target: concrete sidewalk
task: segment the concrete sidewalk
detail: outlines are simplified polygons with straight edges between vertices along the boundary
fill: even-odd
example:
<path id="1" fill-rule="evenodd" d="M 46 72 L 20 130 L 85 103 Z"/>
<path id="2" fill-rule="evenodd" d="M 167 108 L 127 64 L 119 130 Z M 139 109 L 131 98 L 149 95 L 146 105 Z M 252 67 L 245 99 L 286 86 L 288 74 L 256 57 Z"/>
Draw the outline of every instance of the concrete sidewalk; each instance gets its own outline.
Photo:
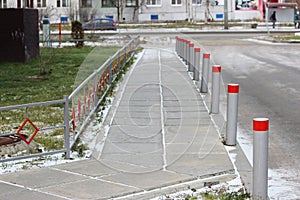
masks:
<path id="1" fill-rule="evenodd" d="M 103 130 L 97 134 L 97 142 L 91 159 L 44 168 L 24 171 L 16 173 L 0 175 L 0 199 L 130 199 L 149 199 L 164 194 L 192 187 L 203 187 L 204 182 L 227 181 L 235 178 L 234 168 L 224 147 L 205 106 L 193 82 L 189 76 L 184 65 L 174 52 L 157 48 L 146 48 L 141 58 L 136 64 L 126 75 L 117 93 L 109 113 L 104 123 Z"/>

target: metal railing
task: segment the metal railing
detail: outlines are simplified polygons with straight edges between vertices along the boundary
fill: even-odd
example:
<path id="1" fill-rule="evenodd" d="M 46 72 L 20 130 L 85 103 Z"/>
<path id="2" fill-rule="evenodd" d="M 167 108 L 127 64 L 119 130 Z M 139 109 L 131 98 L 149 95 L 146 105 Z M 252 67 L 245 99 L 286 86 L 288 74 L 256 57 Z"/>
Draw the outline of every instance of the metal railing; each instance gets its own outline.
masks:
<path id="1" fill-rule="evenodd" d="M 69 160 L 71 149 L 78 138 L 99 106 L 104 99 L 108 92 L 112 87 L 114 81 L 121 70 L 132 57 L 139 44 L 139 36 L 129 41 L 129 43 L 119 50 L 103 64 L 83 81 L 69 96 L 65 96 L 65 99 L 51 101 L 26 104 L 12 106 L 0 107 L 0 112 L 14 112 L 20 113 L 17 115 L 24 115 L 25 120 L 14 134 L 18 134 L 27 144 L 29 150 L 29 145 L 39 131 L 46 131 L 58 129 L 63 129 L 63 148 L 56 150 L 39 153 L 32 153 L 28 150 L 27 154 L 27 155 L 4 158 L 0 159 L 0 163 L 9 161 L 42 156 L 60 153 L 65 153 L 65 158 Z M 59 121 L 59 123 L 51 126 L 46 125 L 42 128 L 38 128 L 35 124 L 39 124 L 39 120 L 44 116 L 40 114 L 38 117 L 34 117 L 29 108 L 43 107 L 47 107 L 54 105 L 63 106 L 63 112 Z M 22 137 L 22 133 L 26 129 L 31 129 L 29 138 Z M 19 122 L 13 124 L 19 124 Z"/>

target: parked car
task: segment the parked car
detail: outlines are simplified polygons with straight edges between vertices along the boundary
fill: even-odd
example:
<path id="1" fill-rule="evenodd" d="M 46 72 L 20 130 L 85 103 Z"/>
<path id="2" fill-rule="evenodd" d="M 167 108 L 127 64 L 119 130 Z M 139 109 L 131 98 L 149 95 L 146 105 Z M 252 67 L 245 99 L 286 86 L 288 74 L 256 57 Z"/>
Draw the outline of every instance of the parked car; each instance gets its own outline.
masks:
<path id="1" fill-rule="evenodd" d="M 82 27 L 85 30 L 117 30 L 116 23 L 113 19 L 107 18 L 97 18 L 93 19 L 88 22 L 83 24 Z"/>

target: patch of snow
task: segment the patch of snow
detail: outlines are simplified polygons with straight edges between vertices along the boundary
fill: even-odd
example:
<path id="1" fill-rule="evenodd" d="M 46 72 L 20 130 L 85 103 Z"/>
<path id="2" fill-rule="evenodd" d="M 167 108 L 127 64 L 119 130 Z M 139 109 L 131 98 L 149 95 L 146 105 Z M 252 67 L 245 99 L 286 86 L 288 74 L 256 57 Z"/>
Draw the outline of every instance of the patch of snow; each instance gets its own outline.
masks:
<path id="1" fill-rule="evenodd" d="M 48 167 L 60 164 L 72 162 L 80 160 L 87 159 L 86 157 L 83 158 L 78 156 L 77 152 L 72 152 L 71 156 L 73 160 L 68 160 L 64 159 L 64 154 L 58 154 L 37 158 L 21 159 L 23 160 L 12 161 L 0 163 L 0 174 L 11 173 L 25 170 L 30 169 L 36 169 L 44 167 Z"/>
<path id="2" fill-rule="evenodd" d="M 285 169 L 269 169 L 268 172 L 268 188 L 269 198 L 272 200 L 279 200 L 277 199 L 284 200 L 299 199 L 300 197 L 300 192 L 299 188 L 300 188 L 299 182 L 297 182 L 298 177 L 299 175 Z"/>
<path id="3" fill-rule="evenodd" d="M 200 200 L 204 200 L 207 198 L 202 197 L 202 194 L 208 194 L 215 195 L 235 193 L 244 194 L 244 189 L 241 183 L 241 181 L 239 177 L 236 178 L 230 181 L 210 186 L 208 186 L 198 189 L 190 189 L 170 194 L 165 194 L 158 197 L 153 198 L 150 200 L 166 200 L 170 199 L 175 200 L 180 200 L 187 199 L 186 197 L 190 196 L 191 197 L 198 197 L 196 198 Z M 187 198 L 190 199 L 192 198 Z"/>

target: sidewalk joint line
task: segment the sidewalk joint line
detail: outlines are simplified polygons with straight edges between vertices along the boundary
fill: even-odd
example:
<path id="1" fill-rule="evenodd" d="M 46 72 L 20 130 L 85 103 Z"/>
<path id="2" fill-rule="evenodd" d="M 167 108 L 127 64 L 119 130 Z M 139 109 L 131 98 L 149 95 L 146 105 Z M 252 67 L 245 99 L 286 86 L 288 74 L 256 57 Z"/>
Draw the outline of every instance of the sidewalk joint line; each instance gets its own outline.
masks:
<path id="1" fill-rule="evenodd" d="M 162 69 L 161 56 L 161 52 L 159 48 L 158 53 L 159 71 L 159 80 L 160 98 L 160 105 L 161 123 L 162 138 L 163 154 L 163 171 L 165 171 L 167 166 L 166 151 L 166 141 L 165 134 L 164 115 L 164 108 L 163 103 L 164 99 L 163 96 L 162 79 Z"/>

